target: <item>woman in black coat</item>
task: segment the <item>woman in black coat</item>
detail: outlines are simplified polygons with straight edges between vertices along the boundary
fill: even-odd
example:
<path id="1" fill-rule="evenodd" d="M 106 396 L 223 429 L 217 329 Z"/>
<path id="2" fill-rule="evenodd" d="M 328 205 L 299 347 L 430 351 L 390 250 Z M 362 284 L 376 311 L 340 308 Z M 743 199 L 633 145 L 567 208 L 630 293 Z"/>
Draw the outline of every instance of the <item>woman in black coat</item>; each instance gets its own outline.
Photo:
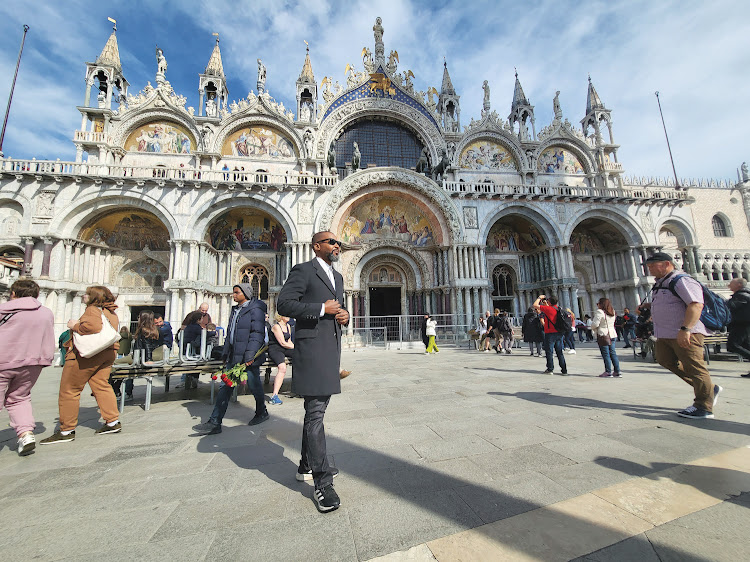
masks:
<path id="1" fill-rule="evenodd" d="M 532 306 L 524 316 L 522 326 L 522 331 L 524 342 L 529 343 L 530 355 L 534 357 L 534 346 L 536 346 L 536 356 L 541 357 L 541 350 L 544 339 L 544 329 L 541 320 L 540 314 L 535 311 Z"/>

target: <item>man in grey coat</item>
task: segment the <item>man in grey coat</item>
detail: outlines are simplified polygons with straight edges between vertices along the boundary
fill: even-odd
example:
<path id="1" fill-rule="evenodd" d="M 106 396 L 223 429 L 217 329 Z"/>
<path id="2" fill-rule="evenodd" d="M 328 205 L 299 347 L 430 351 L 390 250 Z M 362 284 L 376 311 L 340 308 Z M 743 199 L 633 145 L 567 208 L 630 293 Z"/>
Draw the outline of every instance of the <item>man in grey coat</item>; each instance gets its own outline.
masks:
<path id="1" fill-rule="evenodd" d="M 340 506 L 340 500 L 333 487 L 333 477 L 339 472 L 328 464 L 323 418 L 332 394 L 341 393 L 340 375 L 341 327 L 349 322 L 349 313 L 343 306 L 343 277 L 332 268 L 331 262 L 338 261 L 341 243 L 331 232 L 325 231 L 313 234 L 312 245 L 316 257 L 311 261 L 296 265 L 291 271 L 277 299 L 277 309 L 280 315 L 296 318 L 295 347 L 292 353 L 292 392 L 304 397 L 305 416 L 303 430 L 301 459 L 296 478 L 301 481 L 313 479 L 315 486 L 315 501 L 320 512 L 331 512 Z"/>

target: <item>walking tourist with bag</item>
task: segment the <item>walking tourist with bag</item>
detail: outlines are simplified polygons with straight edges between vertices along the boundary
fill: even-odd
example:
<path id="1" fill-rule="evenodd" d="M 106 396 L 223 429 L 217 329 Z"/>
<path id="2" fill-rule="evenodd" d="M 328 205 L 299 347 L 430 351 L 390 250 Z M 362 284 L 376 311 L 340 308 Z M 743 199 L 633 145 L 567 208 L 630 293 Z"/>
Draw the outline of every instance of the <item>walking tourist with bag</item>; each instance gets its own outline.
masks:
<path id="1" fill-rule="evenodd" d="M 109 376 L 119 348 L 118 318 L 115 313 L 117 307 L 114 296 L 108 288 L 103 286 L 91 286 L 86 289 L 82 302 L 88 306 L 79 320 L 69 320 L 68 327 L 73 333 L 73 339 L 66 345 L 66 359 L 61 378 L 59 396 L 59 429 L 51 436 L 39 442 L 44 445 L 74 441 L 80 405 L 80 394 L 87 383 L 91 388 L 105 424 L 96 431 L 97 435 L 121 432 L 121 426 L 115 393 L 109 382 Z"/>
<path id="2" fill-rule="evenodd" d="M 502 338 L 502 344 L 498 339 L 498 348 L 502 348 L 506 354 L 511 354 L 514 339 L 512 322 L 507 311 L 503 311 L 497 324 L 497 328 L 499 333 Z"/>
<path id="3" fill-rule="evenodd" d="M 37 299 L 40 289 L 34 281 L 26 279 L 18 279 L 10 287 L 10 301 L 0 304 L 0 341 L 2 348 L 0 355 L 0 410 L 7 409 L 10 419 L 10 424 L 18 436 L 17 451 L 21 457 L 33 453 L 36 445 L 34 434 L 36 423 L 33 416 L 30 393 L 44 367 L 52 364 L 55 346 L 53 313 L 49 309 L 41 305 Z"/>
<path id="4" fill-rule="evenodd" d="M 604 372 L 598 377 L 621 377 L 619 361 L 615 348 L 615 344 L 617 333 L 615 326 L 615 312 L 609 299 L 604 297 L 599 299 L 597 306 L 598 308 L 592 320 L 592 329 L 595 333 L 598 346 L 604 362 Z"/>
<path id="5" fill-rule="evenodd" d="M 704 361 L 703 340 L 709 332 L 701 321 L 701 313 L 704 307 L 704 293 L 700 283 L 688 275 L 682 275 L 673 283 L 678 275 L 670 255 L 663 252 L 657 252 L 646 260 L 649 273 L 657 279 L 652 289 L 652 316 L 656 341 L 655 352 L 657 362 L 694 388 L 694 403 L 686 408 L 677 412 L 679 416 L 691 419 L 714 418 L 713 409 L 718 400 L 718 396 L 722 389 L 719 385 L 714 385 Z"/>

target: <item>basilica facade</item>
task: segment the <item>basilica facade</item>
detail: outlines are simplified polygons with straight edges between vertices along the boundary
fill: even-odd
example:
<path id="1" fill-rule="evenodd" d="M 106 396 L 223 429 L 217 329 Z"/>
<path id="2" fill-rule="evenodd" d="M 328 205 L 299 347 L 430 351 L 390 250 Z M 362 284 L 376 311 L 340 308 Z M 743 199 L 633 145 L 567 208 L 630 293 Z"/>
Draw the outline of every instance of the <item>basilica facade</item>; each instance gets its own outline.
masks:
<path id="1" fill-rule="evenodd" d="M 731 277 L 750 278 L 750 184 L 745 167 L 737 182 L 667 181 L 628 175 L 618 156 L 611 114 L 589 78 L 586 108 L 576 126 L 563 116 L 557 91 L 552 122 L 540 127 L 517 74 L 508 117 L 494 109 L 486 80 L 481 115 L 467 119 L 445 63 L 441 85 L 424 92 L 414 90 L 412 70 L 400 69 L 397 50 L 386 51 L 380 17 L 373 25 L 374 45 L 363 48 L 361 71 L 348 65 L 345 77 L 316 79 L 308 51 L 296 81 L 296 107 L 286 108 L 265 89 L 267 67 L 258 59 L 257 90 L 231 102 L 218 41 L 199 80 L 199 107 L 193 108 L 169 85 L 166 55 L 157 49 L 155 82 L 132 94 L 121 64 L 115 29 L 95 62 L 87 63 L 80 129 L 74 132 L 76 162 L 0 159 L 0 296 L 7 298 L 8 286 L 17 275 L 32 276 L 42 288 L 41 301 L 54 311 L 58 333 L 82 311 L 81 295 L 89 284 L 105 284 L 117 294 L 121 321 L 130 322 L 144 307 L 160 311 L 175 325 L 205 300 L 219 325 L 228 320 L 232 284 L 249 281 L 273 314 L 277 295 L 293 265 L 312 258 L 311 234 L 330 229 L 343 243 L 339 268 L 345 280 L 346 306 L 354 317 L 443 314 L 463 330 L 487 309 L 500 308 L 520 317 L 539 293 L 554 294 L 578 315 L 593 314 L 597 298 L 607 295 L 618 309 L 636 306 L 647 294 L 652 281 L 642 263 L 656 249 L 672 253 L 679 267 L 722 291 Z"/>

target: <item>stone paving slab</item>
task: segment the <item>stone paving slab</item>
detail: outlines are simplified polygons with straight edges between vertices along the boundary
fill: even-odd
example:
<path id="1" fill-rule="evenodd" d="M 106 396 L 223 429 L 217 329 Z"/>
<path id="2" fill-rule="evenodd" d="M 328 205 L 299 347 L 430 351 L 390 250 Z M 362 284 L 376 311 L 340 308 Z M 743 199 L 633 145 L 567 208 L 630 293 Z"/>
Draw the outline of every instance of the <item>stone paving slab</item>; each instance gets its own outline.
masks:
<path id="1" fill-rule="evenodd" d="M 708 476 L 685 482 L 701 472 L 679 468 L 703 456 L 726 459 L 726 468 L 740 470 L 750 465 L 750 457 L 738 456 L 736 448 L 750 444 L 750 382 L 737 376 L 747 370 L 746 364 L 714 361 L 710 369 L 724 389 L 714 420 L 688 421 L 673 415 L 691 401 L 689 386 L 654 364 L 637 361 L 622 353 L 622 380 L 598 379 L 602 361 L 596 348 L 584 345 L 568 361 L 572 377 L 541 375 L 545 361 L 522 354 L 496 355 L 443 347 L 439 358 L 425 356 L 417 350 L 344 352 L 343 365 L 355 372 L 342 382 L 343 394 L 332 398 L 326 418 L 330 461 L 342 471 L 335 483 L 343 502 L 340 510 L 322 516 L 315 511 L 311 484 L 295 481 L 303 417 L 302 400 L 283 395 L 283 405 L 270 407 L 271 419 L 260 426 L 246 426 L 254 414 L 254 397 L 245 394 L 229 406 L 221 435 L 197 437 L 190 427 L 206 419 L 211 412 L 205 380 L 196 391 L 172 390 L 165 396 L 162 381 L 156 378 L 151 411 L 142 410 L 145 385 L 137 380 L 134 403 L 125 406 L 122 434 L 94 436 L 100 422 L 94 399 L 84 391 L 75 442 L 38 448 L 36 454 L 19 459 L 5 411 L 0 414 L 0 547 L 7 560 L 161 559 L 166 560 L 366 560 L 382 556 L 392 560 L 434 560 L 425 543 L 532 513 L 560 503 L 594 513 L 615 506 L 590 492 L 627 484 L 662 470 L 679 489 L 696 490 L 719 508 L 734 500 L 712 493 Z M 623 529 L 602 524 L 608 543 L 593 541 L 581 555 L 603 558 L 607 551 L 638 553 L 652 535 L 667 553 L 681 532 L 677 523 L 702 511 L 641 531 L 629 524 Z M 55 429 L 60 369 L 46 369 L 32 393 L 39 440 Z M 737 531 L 732 548 L 710 559 L 731 559 L 735 544 L 750 549 L 747 537 Z M 596 518 L 585 515 L 589 524 L 566 529 L 572 540 L 589 545 L 575 530 L 597 526 Z M 123 530 L 105 532 L 101 541 L 102 517 L 119 521 Z M 746 481 L 728 472 L 727 480 L 740 492 Z M 532 558 L 537 548 L 529 544 L 514 554 Z M 72 534 L 54 523 L 68 519 L 77 528 Z M 728 514 L 721 524 L 739 530 Z M 739 512 L 727 511 L 746 527 Z M 706 475 L 715 473 L 717 467 L 705 466 Z M 707 554 L 696 546 L 696 557 Z"/>

